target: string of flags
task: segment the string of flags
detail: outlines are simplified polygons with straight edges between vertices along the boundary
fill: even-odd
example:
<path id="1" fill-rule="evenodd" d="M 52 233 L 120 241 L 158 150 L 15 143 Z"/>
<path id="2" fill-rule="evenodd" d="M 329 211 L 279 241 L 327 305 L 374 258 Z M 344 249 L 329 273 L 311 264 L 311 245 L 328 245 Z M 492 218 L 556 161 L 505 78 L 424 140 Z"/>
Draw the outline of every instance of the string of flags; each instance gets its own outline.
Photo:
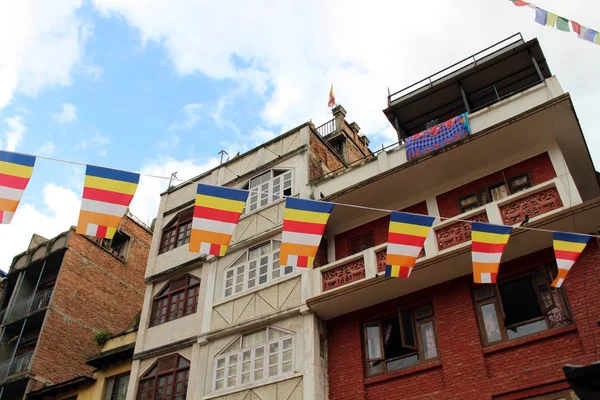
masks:
<path id="1" fill-rule="evenodd" d="M 518 7 L 528 7 L 535 10 L 535 22 L 545 26 L 556 27 L 559 31 L 570 32 L 569 21 L 573 30 L 578 36 L 578 38 L 597 44 L 600 44 L 600 36 L 597 31 L 582 25 L 575 21 L 565 18 L 536 6 L 532 3 L 520 0 L 508 0 Z"/>
<path id="2" fill-rule="evenodd" d="M 312 268 L 329 218 L 335 206 L 342 206 L 390 213 L 385 277 L 409 278 L 436 218 L 471 223 L 473 276 L 476 283 L 487 284 L 495 283 L 504 250 L 514 229 L 549 232 L 553 233 L 553 245 L 558 267 L 558 275 L 552 283 L 553 287 L 561 287 L 567 275 L 585 248 L 591 237 L 600 238 L 596 235 L 555 232 L 537 228 L 517 226 L 513 227 L 465 220 L 458 218 L 439 217 L 347 204 L 286 197 L 280 249 L 280 265 L 307 268 Z M 86 169 L 81 206 L 76 232 L 90 236 L 112 239 L 119 226 L 135 194 L 141 175 L 162 179 L 169 178 L 86 165 Z M 224 256 L 230 243 L 248 198 L 249 190 L 229 188 L 198 183 L 195 200 L 189 246 L 190 252 Z M 10 224 L 32 175 L 37 157 L 0 150 L 0 224 Z M 65 160 L 51 159 L 60 162 L 73 163 Z"/>

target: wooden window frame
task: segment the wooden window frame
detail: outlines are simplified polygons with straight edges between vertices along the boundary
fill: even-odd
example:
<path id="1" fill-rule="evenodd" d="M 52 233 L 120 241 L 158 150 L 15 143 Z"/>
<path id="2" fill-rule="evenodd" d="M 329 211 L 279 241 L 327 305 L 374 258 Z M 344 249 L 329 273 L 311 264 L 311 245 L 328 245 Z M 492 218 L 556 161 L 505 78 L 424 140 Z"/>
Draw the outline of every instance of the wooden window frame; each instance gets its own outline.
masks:
<path id="1" fill-rule="evenodd" d="M 292 196 L 294 189 L 294 170 L 291 168 L 273 168 L 255 175 L 250 178 L 241 188 L 250 192 L 244 208 L 242 215 L 253 213 L 265 208 L 287 196 Z M 253 179 L 269 173 L 269 179 L 255 186 L 250 186 Z M 286 181 L 289 181 L 289 187 L 286 187 Z M 267 202 L 261 205 L 263 199 Z M 289 189 L 289 194 L 284 193 Z"/>
<path id="2" fill-rule="evenodd" d="M 432 302 L 427 302 L 408 307 L 401 307 L 396 310 L 396 313 L 365 321 L 362 325 L 363 345 L 363 358 L 365 369 L 365 378 L 373 377 L 395 372 L 402 369 L 387 372 L 386 363 L 408 357 L 412 356 L 416 353 L 419 358 L 419 362 L 413 366 L 405 367 L 410 368 L 416 366 L 438 361 L 440 358 L 440 351 L 435 315 Z M 402 312 L 410 312 L 413 328 L 413 333 L 416 343 L 415 353 L 408 354 L 388 359 L 385 356 L 382 322 L 396 316 L 399 320 L 401 344 L 405 347 L 404 330 L 402 316 Z M 425 359 L 424 349 L 420 327 L 428 323 L 432 323 L 436 349 L 436 356 L 431 358 Z M 367 328 L 378 327 L 379 337 L 379 353 L 381 356 L 377 358 L 368 358 L 368 341 Z M 369 373 L 369 364 L 378 361 L 382 363 L 381 372 Z M 415 315 L 415 311 L 428 306 L 431 310 L 429 315 L 418 318 Z"/>
<path id="3" fill-rule="evenodd" d="M 150 321 L 150 327 L 156 326 L 197 312 L 199 295 L 199 291 L 201 279 L 190 274 L 183 275 L 169 280 L 159 292 L 154 296 L 152 305 Z M 183 278 L 187 279 L 185 285 L 177 288 L 171 289 L 171 284 L 175 281 Z M 172 305 L 176 305 L 175 311 L 172 311 Z M 192 283 L 192 278 L 198 281 Z M 181 299 L 179 295 L 183 295 Z"/>
<path id="4" fill-rule="evenodd" d="M 191 233 L 191 227 L 193 219 L 194 206 L 178 213 L 162 230 L 162 231 L 159 249 L 159 254 L 162 254 L 188 243 Z M 184 237 L 180 240 L 179 235 L 183 233 Z"/>
<path id="5" fill-rule="evenodd" d="M 180 356 L 179 354 L 175 354 L 160 358 L 155 361 L 139 379 L 137 387 L 138 388 L 135 399 L 140 400 L 174 400 L 175 398 L 185 400 L 187 396 L 187 388 L 189 380 L 190 365 L 190 361 L 184 357 Z M 172 376 L 172 382 L 171 384 L 173 389 L 170 395 L 164 395 L 158 398 L 158 384 L 160 379 L 164 377 L 168 379 L 169 376 Z M 159 361 L 166 358 L 176 356 L 175 363 L 175 367 L 168 369 L 159 369 Z M 187 373 L 182 383 L 183 389 L 183 393 L 175 393 L 175 389 L 178 382 L 177 378 L 179 373 L 183 372 Z M 147 382 L 152 382 L 151 388 L 149 390 L 142 392 L 142 386 Z M 187 365 L 182 367 L 178 367 L 180 360 L 187 362 Z M 146 375 L 156 367 L 157 368 L 153 375 Z M 151 396 L 142 397 L 142 394 L 146 394 L 150 392 Z"/>
<path id="6" fill-rule="evenodd" d="M 469 194 L 458 199 L 458 203 L 459 209 L 461 214 L 471 211 L 481 206 L 480 196 L 479 196 L 478 192 L 473 192 Z M 471 197 L 475 197 L 475 201 L 474 205 L 470 205 L 464 208 L 461 202 L 466 199 L 471 198 Z"/>
<path id="7" fill-rule="evenodd" d="M 131 379 L 131 371 L 127 371 L 122 373 L 105 378 L 102 399 L 106 400 L 108 395 L 107 390 L 107 386 L 109 381 L 114 380 L 114 382 L 112 390 L 108 399 L 112 400 L 116 399 L 116 395 L 117 395 L 116 391 L 118 387 L 119 380 L 124 377 L 128 375 Z M 126 388 L 126 392 L 125 395 L 127 393 L 127 389 Z"/>
<path id="8" fill-rule="evenodd" d="M 493 289 L 493 295 L 488 297 L 477 300 L 475 291 L 485 286 L 478 285 L 473 287 L 472 292 L 472 297 L 478 324 L 478 327 L 483 346 L 490 346 L 508 342 L 539 333 L 537 332 L 517 338 L 509 339 L 508 334 L 509 329 L 525 325 L 538 321 L 545 320 L 547 327 L 546 331 L 552 330 L 558 328 L 552 328 L 547 313 L 555 307 L 545 307 L 542 298 L 539 287 L 542 285 L 549 285 L 552 281 L 552 264 L 544 263 L 526 272 L 500 280 L 497 284 L 489 286 Z M 506 314 L 503 308 L 501 295 L 497 285 L 510 282 L 530 276 L 532 286 L 537 298 L 542 315 L 534 318 L 509 325 L 505 325 Z M 489 304 L 495 304 L 496 320 L 500 333 L 501 339 L 491 342 L 488 341 L 484 318 L 483 319 L 482 307 Z M 551 288 L 549 289 L 558 291 L 563 303 L 566 315 L 573 324 L 573 318 L 567 298 L 562 288 Z M 545 276 L 544 281 L 536 281 L 536 274 L 539 272 L 543 272 Z M 552 304 L 556 306 L 554 298 L 552 298 Z"/>
<path id="9" fill-rule="evenodd" d="M 533 185 L 530 172 L 528 171 L 517 175 L 516 175 L 508 179 L 508 185 L 511 194 L 519 192 L 530 188 L 534 186 Z M 521 185 L 515 186 L 512 182 L 524 176 L 528 177 L 527 178 L 527 183 Z"/>

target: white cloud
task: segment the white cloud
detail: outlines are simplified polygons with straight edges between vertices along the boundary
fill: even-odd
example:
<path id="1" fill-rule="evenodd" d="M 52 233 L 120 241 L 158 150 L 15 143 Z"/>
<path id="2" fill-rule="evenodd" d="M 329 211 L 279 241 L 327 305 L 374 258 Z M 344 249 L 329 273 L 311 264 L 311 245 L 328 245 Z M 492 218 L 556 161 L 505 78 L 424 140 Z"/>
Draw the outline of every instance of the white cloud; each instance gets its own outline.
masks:
<path id="1" fill-rule="evenodd" d="M 166 177 L 170 177 L 172 173 L 177 172 L 177 179 L 184 180 L 192 178 L 218 165 L 220 160 L 217 158 L 212 158 L 200 163 L 195 160 L 185 160 L 179 161 L 167 157 L 153 160 L 145 164 L 141 170 L 142 173 Z M 139 185 L 130 208 L 132 212 L 143 221 L 148 223 L 156 217 L 160 200 L 160 194 L 168 188 L 169 180 L 165 180 L 149 177 L 141 176 Z M 178 180 L 175 184 L 180 184 Z"/>
<path id="2" fill-rule="evenodd" d="M 5 250 L 0 252 L 0 269 L 7 270 L 14 256 L 19 253 L 26 250 L 33 232 L 49 239 L 61 232 L 68 230 L 71 225 L 76 225 L 80 204 L 80 197 L 72 191 L 51 183 L 46 185 L 42 192 L 42 200 L 44 207 L 39 209 L 27 202 L 21 202 L 11 223 L 7 225 L 0 225 L 0 242 Z"/>
<path id="3" fill-rule="evenodd" d="M 77 107 L 70 103 L 63 103 L 61 112 L 55 113 L 50 114 L 54 120 L 60 124 L 67 124 L 72 122 L 77 119 Z"/>
<path id="4" fill-rule="evenodd" d="M 169 131 L 172 131 L 182 129 L 188 130 L 192 128 L 201 117 L 200 111 L 202 107 L 202 105 L 198 103 L 189 103 L 183 107 L 180 111 L 183 114 L 184 118 L 182 121 L 176 121 L 169 127 Z"/>
<path id="5" fill-rule="evenodd" d="M 180 141 L 180 137 L 177 135 L 171 132 L 171 133 L 166 134 L 163 138 L 156 141 L 156 142 L 158 146 L 161 150 L 165 150 L 174 149 L 179 145 Z"/>
<path id="6" fill-rule="evenodd" d="M 2 134 L 3 140 L 0 140 L 0 148 L 3 148 L 8 151 L 15 151 L 20 145 L 27 130 L 22 116 L 17 115 L 13 117 L 8 117 L 3 120 L 6 126 L 6 130 Z"/>
<path id="7" fill-rule="evenodd" d="M 79 142 L 73 149 L 77 151 L 95 150 L 97 155 L 103 156 L 107 156 L 107 146 L 111 143 L 111 139 L 97 130 L 91 133 L 86 133 L 79 136 L 83 136 Z"/>
<path id="8" fill-rule="evenodd" d="M 577 98 L 600 92 L 600 80 L 580 77 L 595 77 L 600 60 L 598 47 L 578 39 L 573 33 L 566 33 L 536 24 L 532 9 L 516 7 L 507 1 L 457 3 L 438 0 L 423 2 L 382 1 L 376 2 L 307 1 L 298 3 L 264 1 L 238 2 L 234 7 L 228 2 L 199 2 L 192 0 L 173 2 L 130 0 L 92 0 L 96 7 L 107 16 L 118 15 L 139 31 L 142 42 L 152 41 L 164 46 L 176 71 L 183 75 L 203 74 L 212 79 L 230 79 L 244 89 L 265 96 L 266 103 L 260 113 L 266 130 L 278 127 L 284 131 L 312 118 L 317 125 L 332 118 L 327 106 L 329 86 L 333 83 L 337 101 L 348 110 L 348 120 L 357 121 L 367 135 L 383 130 L 376 137 L 384 142 L 394 138 L 393 130 L 383 128 L 389 124 L 381 111 L 386 105 L 387 88 L 396 91 L 519 31 L 523 32 L 526 39 L 539 38 L 553 72 L 558 75 L 564 87 L 572 92 L 582 121 L 595 120 L 595 102 L 577 102 Z M 541 0 L 540 6 L 593 27 L 600 27 L 600 3 L 593 0 L 570 2 L 555 0 Z M 212 116 L 216 121 L 223 121 L 223 111 L 218 109 Z M 207 16 L 200 25 L 197 19 L 199 15 Z"/>
<path id="9" fill-rule="evenodd" d="M 88 75 L 89 76 L 94 80 L 96 81 L 101 79 L 104 73 L 104 69 L 100 66 L 96 65 L 92 65 L 82 64 L 80 67 L 84 74 Z"/>
<path id="10" fill-rule="evenodd" d="M 53 154 L 57 147 L 54 143 L 50 142 L 46 142 L 40 146 L 36 152 L 37 154 L 49 156 Z"/>
<path id="11" fill-rule="evenodd" d="M 0 59 L 0 78 L 0 109 L 9 104 L 15 93 L 19 92 L 28 95 L 35 95 L 46 87 L 70 85 L 71 81 L 70 75 L 72 67 L 79 61 L 88 31 L 76 13 L 82 4 L 82 0 L 70 0 L 44 1 L 25 0 L 21 1 L 0 1 L 0 39 Z"/>

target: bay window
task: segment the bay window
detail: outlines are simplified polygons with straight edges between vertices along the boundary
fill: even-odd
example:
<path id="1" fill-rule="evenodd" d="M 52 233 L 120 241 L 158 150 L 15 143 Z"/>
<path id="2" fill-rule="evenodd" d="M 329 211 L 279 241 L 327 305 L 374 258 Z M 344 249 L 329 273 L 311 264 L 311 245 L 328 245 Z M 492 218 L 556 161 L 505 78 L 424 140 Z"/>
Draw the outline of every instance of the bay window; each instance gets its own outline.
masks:
<path id="1" fill-rule="evenodd" d="M 187 274 L 186 275 L 170 280 L 154 298 L 152 308 L 150 322 L 150 326 L 154 326 L 197 312 L 200 283 L 200 279 L 191 275 Z"/>
<path id="2" fill-rule="evenodd" d="M 140 378 L 138 386 L 137 400 L 185 400 L 187 395 L 187 390 L 190 366 L 190 362 L 178 354 L 174 354 L 158 359 Z"/>
<path id="3" fill-rule="evenodd" d="M 189 243 L 191 232 L 193 216 L 193 207 L 180 212 L 163 228 L 159 250 L 159 254 L 166 252 L 183 245 Z"/>
<path id="4" fill-rule="evenodd" d="M 293 175 L 292 170 L 280 169 L 272 169 L 250 179 L 246 185 L 241 188 L 249 190 L 249 194 L 244 213 L 249 213 L 266 206 L 281 199 L 285 196 L 292 196 Z"/>
<path id="5" fill-rule="evenodd" d="M 223 297 L 226 298 L 246 291 L 278 279 L 284 276 L 292 274 L 297 268 L 290 266 L 281 267 L 279 264 L 279 254 L 280 240 L 270 240 L 270 241 L 249 249 L 229 267 L 224 271 L 224 282 Z"/>
<path id="6" fill-rule="evenodd" d="M 279 328 L 269 327 L 241 335 L 215 358 L 213 386 L 214 391 L 218 391 L 261 381 L 273 377 L 284 376 L 293 372 L 293 353 L 294 349 L 292 333 Z"/>

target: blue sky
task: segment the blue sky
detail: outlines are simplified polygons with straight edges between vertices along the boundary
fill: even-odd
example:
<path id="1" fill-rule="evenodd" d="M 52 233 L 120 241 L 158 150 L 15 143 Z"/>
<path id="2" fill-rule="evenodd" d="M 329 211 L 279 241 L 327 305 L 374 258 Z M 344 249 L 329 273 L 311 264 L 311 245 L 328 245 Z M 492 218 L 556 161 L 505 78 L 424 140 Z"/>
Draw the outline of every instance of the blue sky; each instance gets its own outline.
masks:
<path id="1" fill-rule="evenodd" d="M 370 138 L 372 149 L 393 141 L 395 134 L 383 115 L 388 86 L 393 92 L 515 33 L 521 31 L 527 40 L 538 36 L 552 70 L 567 91 L 571 92 L 596 166 L 600 164 L 600 124 L 595 120 L 600 88 L 597 71 L 600 60 L 600 47 L 577 39 L 575 35 L 534 24 L 533 10 L 514 6 L 506 0 L 461 3 L 432 0 L 423 5 L 395 1 L 379 2 L 375 5 L 356 1 L 231 2 L 123 0 L 57 0 L 52 2 L 27 0 L 0 3 L 0 95 L 0 148 L 128 170 L 163 175 L 178 171 L 181 178 L 190 178 L 217 164 L 221 148 L 232 154 L 246 150 L 312 118 L 317 125 L 331 118 L 327 105 L 329 86 L 333 83 L 337 101 L 347 109 L 349 122 L 356 121 Z M 76 223 L 85 167 L 38 160 L 34 175 L 11 226 L 0 226 L 0 268 L 6 269 L 13 255 L 25 249 L 33 232 L 50 237 Z M 600 5 L 592 0 L 568 4 L 558 0 L 539 0 L 537 5 L 600 30 Z M 131 209 L 145 221 L 154 219 L 164 181 L 143 179 Z"/>

